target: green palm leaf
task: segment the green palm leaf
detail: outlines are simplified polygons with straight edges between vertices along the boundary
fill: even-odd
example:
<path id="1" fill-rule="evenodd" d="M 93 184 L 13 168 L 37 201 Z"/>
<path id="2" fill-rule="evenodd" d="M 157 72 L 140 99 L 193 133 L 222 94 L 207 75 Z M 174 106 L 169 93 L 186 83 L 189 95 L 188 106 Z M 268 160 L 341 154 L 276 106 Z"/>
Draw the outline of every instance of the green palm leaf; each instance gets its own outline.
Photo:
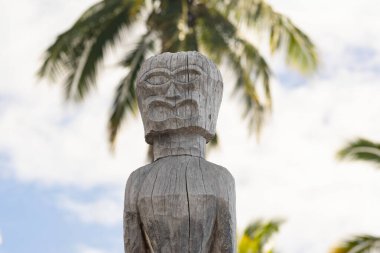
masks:
<path id="1" fill-rule="evenodd" d="M 257 220 L 246 228 L 242 237 L 239 242 L 238 249 L 238 253 L 266 253 L 275 252 L 272 248 L 267 249 L 269 245 L 268 244 L 272 238 L 279 230 L 280 226 L 284 221 L 279 220 L 265 221 L 261 220 Z"/>
<path id="2" fill-rule="evenodd" d="M 338 159 L 347 159 L 361 161 L 365 161 L 374 163 L 378 166 L 380 166 L 380 143 L 376 143 L 366 139 L 360 138 L 349 143 L 344 147 L 338 151 L 337 156 Z M 333 249 L 330 253 L 365 253 L 380 252 L 380 237 L 376 237 L 371 235 L 360 235 L 341 243 L 341 245 Z"/>
<path id="3" fill-rule="evenodd" d="M 245 105 L 245 110 L 243 114 L 244 118 L 248 119 L 250 130 L 255 129 L 258 133 L 262 124 L 266 106 L 270 109 L 271 101 L 271 96 L 269 86 L 270 69 L 265 60 L 260 54 L 258 50 L 249 42 L 238 36 L 236 27 L 217 10 L 210 11 L 206 6 L 200 4 L 198 7 L 198 17 L 201 23 L 200 28 L 200 42 L 201 50 L 204 50 L 215 62 L 221 62 L 223 56 L 234 71 L 237 77 L 234 89 L 236 93 L 241 94 Z M 256 83 L 262 81 L 266 95 L 266 103 L 262 103 L 256 91 Z"/>
<path id="4" fill-rule="evenodd" d="M 108 20 L 110 16 L 112 16 L 113 11 L 119 7 L 119 4 L 115 3 L 118 1 L 102 1 L 88 8 L 75 23 L 72 27 L 57 37 L 54 43 L 46 50 L 43 64 L 37 73 L 41 77 L 50 77 L 54 82 L 58 75 L 62 74 L 62 70 L 66 70 L 71 67 L 72 62 L 68 58 L 72 55 L 80 56 L 83 50 L 79 50 L 80 46 L 84 47 L 84 45 L 77 42 L 83 41 L 83 37 L 85 37 L 95 28 L 102 25 L 101 21 Z M 73 46 L 77 44 L 77 47 Z"/>
<path id="5" fill-rule="evenodd" d="M 135 113 L 137 106 L 137 101 L 135 91 L 135 83 L 138 71 L 141 65 L 145 59 L 150 50 L 152 50 L 154 45 L 154 38 L 149 31 L 148 33 L 144 34 L 141 38 L 134 49 L 128 53 L 122 63 L 125 67 L 129 67 L 129 72 L 126 77 L 122 79 L 116 91 L 111 114 L 108 125 L 109 135 L 109 140 L 112 145 L 115 143 L 115 139 L 120 128 L 122 122 L 126 115 L 127 111 Z"/>
<path id="6" fill-rule="evenodd" d="M 77 22 L 67 31 L 57 38 L 55 42 L 47 51 L 44 62 L 39 72 L 39 76 L 50 76 L 54 80 L 56 76 L 64 71 L 68 72 L 65 80 L 66 94 L 66 98 L 82 99 L 87 93 L 92 86 L 94 86 L 98 67 L 103 60 L 106 49 L 113 46 L 120 38 L 121 31 L 135 20 L 143 2 L 138 1 L 105 0 L 93 6 L 81 16 Z"/>
<path id="7" fill-rule="evenodd" d="M 196 7 L 196 12 L 198 25 L 199 41 L 200 50 L 209 56 L 213 61 L 217 63 L 221 63 L 222 57 L 229 51 L 232 40 L 237 33 L 236 27 L 225 17 L 219 12 L 215 9 L 210 9 L 204 4 L 198 4 Z"/>
<path id="8" fill-rule="evenodd" d="M 340 159 L 348 159 L 362 161 L 366 161 L 374 163 L 378 166 L 380 166 L 380 143 L 376 143 L 369 140 L 360 138 L 349 143 L 339 151 L 338 150 L 337 157 Z"/>
<path id="9" fill-rule="evenodd" d="M 380 252 L 380 237 L 377 237 L 369 235 L 359 235 L 361 236 L 356 236 L 351 239 L 345 241 L 341 243 L 341 245 L 331 250 L 331 253 L 371 253 Z"/>
<path id="10" fill-rule="evenodd" d="M 250 77 L 249 71 L 244 68 L 240 61 L 241 58 L 234 51 L 230 50 L 229 53 L 230 65 L 234 71 L 237 76 L 235 87 L 235 95 L 237 92 L 241 96 L 244 103 L 245 108 L 243 114 L 243 118 L 248 119 L 249 130 L 254 130 L 259 134 L 264 119 L 265 109 L 257 93 L 256 89 L 256 85 Z"/>
<path id="11" fill-rule="evenodd" d="M 183 1 L 160 1 L 160 5 L 159 10 L 153 10 L 147 21 L 148 30 L 152 31 L 156 31 L 160 39 L 162 52 L 176 52 L 180 50 L 185 50 L 181 47 L 183 44 L 183 39 L 181 40 L 181 35 L 180 24 L 184 22 L 184 17 L 183 12 L 184 10 Z"/>
<path id="12" fill-rule="evenodd" d="M 279 50 L 284 50 L 286 54 L 287 63 L 304 73 L 314 72 L 318 64 L 318 59 L 315 47 L 308 36 L 304 33 L 287 17 L 273 10 L 273 8 L 264 0 L 234 0 L 230 2 L 234 7 L 229 6 L 228 13 L 233 16 L 237 23 L 242 22 L 248 26 L 246 27 L 255 28 L 261 31 L 267 32 L 269 36 L 271 52 L 273 53 Z"/>
<path id="13" fill-rule="evenodd" d="M 271 72 L 267 63 L 255 46 L 238 33 L 239 24 L 244 23 L 250 32 L 265 31 L 269 36 L 271 51 L 285 50 L 288 63 L 296 67 L 303 72 L 314 71 L 317 64 L 317 57 L 315 48 L 309 38 L 286 17 L 276 12 L 263 0 L 234 0 L 225 2 L 216 0 L 204 1 L 179 1 L 157 0 L 145 4 L 146 0 L 102 0 L 92 6 L 81 15 L 71 28 L 59 35 L 53 44 L 46 50 L 43 63 L 40 68 L 38 73 L 40 77 L 48 77 L 54 81 L 63 76 L 66 99 L 82 100 L 96 84 L 96 77 L 108 49 L 116 46 L 117 42 L 123 39 L 121 35 L 130 28 L 133 23 L 144 22 L 152 37 L 156 38 L 155 43 L 161 48 L 156 52 L 199 50 L 218 63 L 226 62 L 232 67 L 236 75 L 235 93 L 241 94 L 244 102 L 244 118 L 248 120 L 251 131 L 255 129 L 259 133 L 266 112 L 270 111 L 272 102 L 271 98 L 270 81 Z M 129 72 L 120 83 L 116 92 L 109 122 L 109 140 L 113 144 L 122 121 L 129 111 L 134 114 L 136 102 L 134 91 L 134 79 L 146 52 L 141 49 L 148 45 L 143 43 L 136 46 L 123 61 L 123 65 L 129 68 Z M 259 96 L 259 85 L 263 88 L 264 96 Z"/>

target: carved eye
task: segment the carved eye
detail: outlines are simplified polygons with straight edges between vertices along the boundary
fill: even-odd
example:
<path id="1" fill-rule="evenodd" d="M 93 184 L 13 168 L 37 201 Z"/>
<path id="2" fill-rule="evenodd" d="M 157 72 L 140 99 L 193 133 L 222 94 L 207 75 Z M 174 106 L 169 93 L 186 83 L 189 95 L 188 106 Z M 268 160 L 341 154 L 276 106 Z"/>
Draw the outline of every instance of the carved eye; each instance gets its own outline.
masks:
<path id="1" fill-rule="evenodd" d="M 145 81 L 152 85 L 161 85 L 167 83 L 169 81 L 169 77 L 167 75 L 163 74 L 153 74 L 155 75 L 151 75 L 146 78 Z"/>
<path id="2" fill-rule="evenodd" d="M 179 82 L 186 83 L 195 81 L 200 75 L 201 74 L 197 71 L 192 69 L 187 69 L 179 71 L 175 75 L 175 79 Z"/>

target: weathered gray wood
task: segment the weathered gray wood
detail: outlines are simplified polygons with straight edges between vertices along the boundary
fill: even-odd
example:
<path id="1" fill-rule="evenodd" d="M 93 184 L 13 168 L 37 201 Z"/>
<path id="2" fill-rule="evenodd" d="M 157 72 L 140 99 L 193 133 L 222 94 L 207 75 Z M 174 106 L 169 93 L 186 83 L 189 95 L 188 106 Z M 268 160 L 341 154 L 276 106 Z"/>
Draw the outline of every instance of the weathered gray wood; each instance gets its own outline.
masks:
<path id="1" fill-rule="evenodd" d="M 221 76 L 219 71 L 211 61 L 197 52 L 181 52 L 179 53 L 166 53 L 147 59 L 142 65 L 137 77 L 137 91 L 139 106 L 145 130 L 145 136 L 146 140 L 149 144 L 153 144 L 153 138 L 161 133 L 185 128 L 199 134 L 205 138 L 207 143 L 214 137 L 217 117 L 222 97 L 222 93 L 223 85 Z"/>
<path id="2" fill-rule="evenodd" d="M 129 177 L 126 188 L 124 214 L 124 242 L 126 253 L 149 252 L 169 252 L 178 253 L 182 252 L 203 253 L 235 252 L 236 244 L 235 189 L 233 176 L 224 168 L 204 160 L 206 142 L 214 136 L 217 117 L 222 95 L 222 81 L 220 73 L 212 62 L 197 52 L 181 52 L 172 54 L 166 53 L 153 57 L 144 62 L 138 75 L 137 91 L 140 109 L 144 125 L 146 142 L 153 144 L 154 162 L 136 170 Z"/>

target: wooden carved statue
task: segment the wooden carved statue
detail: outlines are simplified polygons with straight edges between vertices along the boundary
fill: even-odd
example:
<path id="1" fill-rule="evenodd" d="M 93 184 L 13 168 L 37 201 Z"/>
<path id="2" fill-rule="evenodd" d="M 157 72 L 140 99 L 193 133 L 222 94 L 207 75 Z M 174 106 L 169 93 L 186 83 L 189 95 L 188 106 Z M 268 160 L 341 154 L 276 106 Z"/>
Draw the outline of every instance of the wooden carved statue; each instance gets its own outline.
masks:
<path id="1" fill-rule="evenodd" d="M 126 185 L 124 213 L 124 245 L 126 253 L 164 252 L 183 253 L 203 253 L 236 252 L 235 232 L 235 192 L 234 179 L 226 169 L 205 160 L 205 145 L 214 137 L 217 117 L 222 97 L 223 84 L 220 72 L 212 61 L 197 52 L 180 52 L 178 53 L 164 53 L 150 58 L 143 63 L 137 77 L 137 90 L 138 102 L 144 126 L 146 143 L 153 145 L 154 162 L 138 169 L 131 174 Z"/>

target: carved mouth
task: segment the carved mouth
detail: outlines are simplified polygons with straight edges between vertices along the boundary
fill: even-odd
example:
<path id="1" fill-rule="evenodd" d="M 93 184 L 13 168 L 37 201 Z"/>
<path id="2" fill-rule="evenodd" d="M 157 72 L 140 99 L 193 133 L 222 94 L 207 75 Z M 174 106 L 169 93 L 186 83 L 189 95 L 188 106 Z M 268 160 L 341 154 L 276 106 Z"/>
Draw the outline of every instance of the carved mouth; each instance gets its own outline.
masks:
<path id="1" fill-rule="evenodd" d="M 190 99 L 186 99 L 174 102 L 165 100 L 155 100 L 151 102 L 148 106 L 148 118 L 153 121 L 157 122 L 166 120 L 171 118 L 188 119 L 198 115 L 198 110 L 197 101 Z"/>

